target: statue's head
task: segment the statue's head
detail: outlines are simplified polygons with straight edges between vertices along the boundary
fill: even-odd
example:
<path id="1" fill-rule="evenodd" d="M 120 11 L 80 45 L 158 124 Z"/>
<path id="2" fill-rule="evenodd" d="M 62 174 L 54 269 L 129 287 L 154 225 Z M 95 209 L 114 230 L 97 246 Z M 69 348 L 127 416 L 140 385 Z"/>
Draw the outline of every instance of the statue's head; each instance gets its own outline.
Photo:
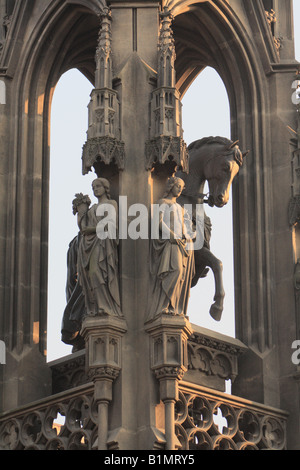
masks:
<path id="1" fill-rule="evenodd" d="M 164 195 L 164 197 L 165 197 L 170 194 L 173 190 L 174 189 L 178 189 L 176 190 L 174 195 L 177 197 L 179 196 L 184 188 L 185 184 L 183 180 L 181 178 L 177 177 L 169 177 Z"/>
<path id="2" fill-rule="evenodd" d="M 103 187 L 105 191 L 107 197 L 109 198 L 110 196 L 110 185 L 109 181 L 105 178 L 103 178 L 99 177 L 92 181 L 92 185 L 93 191 L 95 190 L 95 186 L 101 184 Z"/>

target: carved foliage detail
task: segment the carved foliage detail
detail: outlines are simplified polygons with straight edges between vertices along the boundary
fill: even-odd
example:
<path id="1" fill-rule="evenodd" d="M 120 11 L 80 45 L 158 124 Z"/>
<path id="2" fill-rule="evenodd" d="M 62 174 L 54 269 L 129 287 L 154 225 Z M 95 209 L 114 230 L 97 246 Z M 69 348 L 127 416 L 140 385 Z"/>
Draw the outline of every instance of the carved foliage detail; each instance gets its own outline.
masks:
<path id="1" fill-rule="evenodd" d="M 85 356 L 84 355 L 65 362 L 63 364 L 52 366 L 52 376 L 53 388 L 52 392 L 55 394 L 78 386 L 87 383 L 88 380 L 85 369 Z"/>
<path id="2" fill-rule="evenodd" d="M 275 11 L 272 9 L 269 11 L 265 11 L 266 17 L 268 23 L 272 34 L 275 47 L 278 53 L 282 47 L 282 42 L 283 38 L 281 37 L 275 37 L 275 31 L 274 26 L 277 21 L 277 19 Z"/>
<path id="3" fill-rule="evenodd" d="M 83 148 L 83 154 L 82 161 L 83 159 L 82 173 L 86 174 L 90 171 L 93 164 L 97 161 L 101 161 L 107 165 L 111 163 L 116 163 L 119 170 L 124 170 L 125 152 L 125 147 L 124 143 L 120 141 L 115 138 L 107 136 L 100 137 L 90 138 L 85 144 Z"/>
<path id="4" fill-rule="evenodd" d="M 159 164 L 163 165 L 167 162 L 173 162 L 180 168 L 184 171 L 188 171 L 188 153 L 186 145 L 184 141 L 181 137 L 167 136 L 160 136 L 150 140 L 146 142 L 146 146 L 145 150 L 146 156 L 146 169 L 151 170 L 155 164 Z"/>
<path id="5" fill-rule="evenodd" d="M 189 344 L 189 369 L 198 370 L 208 375 L 216 375 L 222 378 L 226 379 L 230 379 L 234 378 L 235 372 L 235 365 L 233 360 L 231 360 L 230 356 L 222 353 L 216 352 L 211 351 L 203 347 L 193 347 Z"/>

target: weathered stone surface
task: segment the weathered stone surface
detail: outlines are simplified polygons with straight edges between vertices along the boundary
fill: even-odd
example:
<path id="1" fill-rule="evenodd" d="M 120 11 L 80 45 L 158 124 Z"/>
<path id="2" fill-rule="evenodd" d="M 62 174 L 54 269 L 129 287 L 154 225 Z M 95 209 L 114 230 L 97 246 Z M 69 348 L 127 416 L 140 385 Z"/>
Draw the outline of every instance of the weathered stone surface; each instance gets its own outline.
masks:
<path id="1" fill-rule="evenodd" d="M 250 150 L 245 167 L 233 184 L 236 336 L 248 349 L 237 358 L 239 374 L 233 385 L 234 394 L 250 400 L 257 396 L 262 406 L 279 407 L 289 412 L 286 431 L 288 449 L 299 449 L 299 384 L 296 365 L 291 360 L 291 344 L 299 337 L 299 304 L 294 287 L 294 272 L 299 253 L 299 226 L 290 224 L 289 209 L 291 198 L 297 197 L 297 186 L 292 176 L 291 165 L 298 153 L 299 142 L 290 132 L 298 126 L 296 109 L 291 99 L 291 89 L 297 67 L 294 57 L 292 21 L 292 1 L 276 2 L 276 23 L 270 16 L 270 2 L 219 0 L 215 2 L 170 0 L 168 7 L 173 17 L 172 27 L 176 54 L 176 82 L 169 82 L 174 101 L 164 117 L 179 124 L 180 99 L 188 87 L 205 66 L 214 67 L 225 83 L 231 107 L 231 138 L 240 141 L 241 148 Z M 0 339 L 6 342 L 8 363 L 13 366 L 1 369 L 1 410 L 5 411 L 51 394 L 50 369 L 45 360 L 46 342 L 49 146 L 49 117 L 53 89 L 63 72 L 76 66 L 95 84 L 95 52 L 98 44 L 99 14 L 106 4 L 97 0 L 37 0 L 8 3 L 0 0 L 1 25 L 0 80 L 5 83 L 5 100 L 2 88 L 0 104 L 1 217 L 0 232 Z M 158 74 L 159 5 L 153 1 L 128 2 L 111 0 L 110 4 L 113 66 L 113 78 L 108 88 L 120 101 L 119 124 L 121 134 L 108 135 L 105 151 L 100 151 L 97 174 L 106 168 L 106 158 L 115 160 L 113 169 L 113 194 L 128 195 L 128 204 L 142 203 L 149 207 L 164 186 L 170 170 L 149 171 L 153 164 L 145 165 L 145 143 L 161 137 L 150 133 L 149 104 L 160 86 Z M 103 435 L 97 445 L 123 449 L 146 448 L 177 447 L 181 436 L 157 427 L 158 383 L 150 367 L 150 337 L 145 328 L 149 268 L 147 255 L 149 248 L 148 240 L 126 240 L 120 245 L 120 293 L 127 330 L 122 339 L 122 369 L 113 382 L 115 400 L 111 409 L 106 443 Z M 70 449 L 80 446 L 79 442 L 85 435 L 90 449 L 95 445 L 93 405 L 88 403 L 91 428 L 84 429 L 80 436 L 73 434 L 73 423 L 67 422 Z M 44 446 L 36 435 L 34 439 L 22 429 L 22 442 L 16 435 L 21 425 L 18 420 L 8 426 L 15 434 L 6 429 L 12 447 Z M 280 438 L 274 447 L 282 448 L 284 431 L 278 420 L 259 415 L 259 429 L 276 429 Z M 122 157 L 114 158 L 108 151 L 113 138 L 121 142 Z M 216 447 L 208 439 L 210 448 L 235 447 L 233 440 L 215 438 Z M 232 363 L 210 364 L 204 369 L 217 372 L 220 366 L 234 369 L 235 357 Z M 176 405 L 175 400 L 165 403 L 169 424 Z M 38 418 L 26 415 L 25 428 L 29 429 Z M 266 436 L 253 447 L 271 446 Z M 70 404 L 78 411 L 85 399 Z M 169 136 L 181 139 L 181 134 L 171 131 Z M 63 447 L 63 440 L 50 444 Z M 106 416 L 106 403 L 100 403 Z M 110 117 L 118 111 L 112 106 Z"/>

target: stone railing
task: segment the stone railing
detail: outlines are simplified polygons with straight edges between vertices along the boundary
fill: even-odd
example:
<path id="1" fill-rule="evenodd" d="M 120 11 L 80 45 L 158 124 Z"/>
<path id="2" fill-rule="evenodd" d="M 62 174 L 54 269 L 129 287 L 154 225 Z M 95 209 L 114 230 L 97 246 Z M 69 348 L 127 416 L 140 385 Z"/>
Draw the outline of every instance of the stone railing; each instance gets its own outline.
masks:
<path id="1" fill-rule="evenodd" d="M 176 405 L 175 430 L 178 441 L 178 447 L 182 450 L 286 450 L 286 426 L 287 414 L 279 410 L 199 386 L 194 386 L 187 382 L 180 382 L 180 396 Z"/>
<path id="2" fill-rule="evenodd" d="M 284 412 L 217 391 L 182 381 L 180 385 L 179 399 L 176 404 L 175 429 L 178 451 L 183 450 L 284 450 L 286 446 L 286 422 L 287 416 Z M 92 450 L 97 444 L 97 432 L 98 412 L 93 397 L 93 384 L 89 383 L 75 388 L 68 392 L 60 393 L 10 412 L 3 414 L 0 418 L 0 450 Z"/>
<path id="3" fill-rule="evenodd" d="M 11 412 L 5 413 L 0 417 L 0 450 L 91 450 L 93 445 L 97 439 L 97 408 L 94 404 L 93 399 L 93 384 L 89 384 L 75 388 L 71 391 L 55 395 L 23 407 Z"/>
<path id="4" fill-rule="evenodd" d="M 179 399 L 175 405 L 175 423 L 173 420 L 172 429 L 175 424 L 176 446 L 177 450 L 257 450 L 268 449 L 281 450 L 286 448 L 286 426 L 287 416 L 285 412 L 224 393 L 227 380 L 233 382 L 238 373 L 237 359 L 247 348 L 237 340 L 193 325 L 193 335 L 188 341 L 188 369 L 179 383 Z M 90 382 L 86 370 L 86 359 L 84 350 L 51 362 L 49 366 L 52 371 L 53 387 L 51 396 L 0 415 L 0 450 L 90 450 L 98 447 L 98 423 L 102 423 L 94 393 L 94 384 Z M 165 422 L 163 421 L 156 426 L 164 433 Z M 108 450 L 118 450 L 118 442 L 112 447 L 108 446 Z"/>
<path id="5" fill-rule="evenodd" d="M 193 324 L 192 326 L 193 332 L 192 336 L 188 339 L 188 370 L 184 376 L 184 381 L 207 387 L 224 392 L 226 389 L 226 382 L 230 380 L 232 384 L 238 374 L 238 357 L 246 351 L 247 347 L 240 341 L 236 339 Z"/>

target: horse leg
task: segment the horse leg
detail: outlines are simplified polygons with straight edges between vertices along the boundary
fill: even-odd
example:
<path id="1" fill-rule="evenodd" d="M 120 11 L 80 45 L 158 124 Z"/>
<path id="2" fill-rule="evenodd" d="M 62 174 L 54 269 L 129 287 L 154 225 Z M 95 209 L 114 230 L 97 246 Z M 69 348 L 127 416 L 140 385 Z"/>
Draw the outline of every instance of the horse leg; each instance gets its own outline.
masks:
<path id="1" fill-rule="evenodd" d="M 211 251 L 208 248 L 204 247 L 200 250 L 195 252 L 195 261 L 197 266 L 197 260 L 201 260 L 201 264 L 204 264 L 212 269 L 214 275 L 215 283 L 215 291 L 214 302 L 210 309 L 210 314 L 216 321 L 220 321 L 222 316 L 223 308 L 223 303 L 225 295 L 223 284 L 223 278 L 222 274 L 223 270 L 223 265 L 221 261 L 213 255 Z"/>

